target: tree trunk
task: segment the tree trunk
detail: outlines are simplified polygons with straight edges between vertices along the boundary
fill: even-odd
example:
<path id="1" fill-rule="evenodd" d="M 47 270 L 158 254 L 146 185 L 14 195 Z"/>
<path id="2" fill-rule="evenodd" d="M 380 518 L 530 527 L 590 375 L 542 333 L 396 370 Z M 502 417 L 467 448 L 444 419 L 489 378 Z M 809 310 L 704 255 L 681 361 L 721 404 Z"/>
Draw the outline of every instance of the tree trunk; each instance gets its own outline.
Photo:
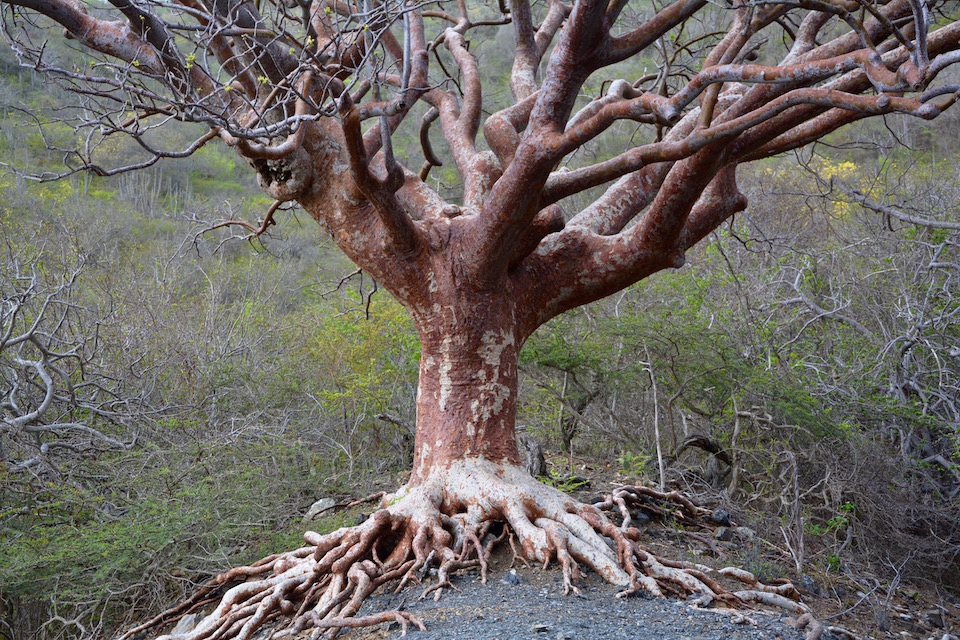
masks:
<path id="1" fill-rule="evenodd" d="M 455 292 L 448 303 L 434 302 L 426 314 L 415 313 L 422 345 L 417 400 L 417 423 L 413 470 L 409 485 L 416 486 L 432 474 L 443 473 L 453 461 L 475 458 L 498 464 L 521 465 L 515 435 L 518 371 L 517 362 L 521 341 L 517 334 L 512 302 L 501 292 L 477 293 Z"/>

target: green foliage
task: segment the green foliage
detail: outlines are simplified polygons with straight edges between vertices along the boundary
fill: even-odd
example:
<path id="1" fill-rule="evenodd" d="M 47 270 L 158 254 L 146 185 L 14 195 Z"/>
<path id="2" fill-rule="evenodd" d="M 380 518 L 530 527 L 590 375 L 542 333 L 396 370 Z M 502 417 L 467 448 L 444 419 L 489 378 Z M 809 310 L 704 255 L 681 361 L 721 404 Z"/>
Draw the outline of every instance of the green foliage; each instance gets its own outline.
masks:
<path id="1" fill-rule="evenodd" d="M 837 506 L 837 513 L 821 524 L 810 522 L 806 524 L 807 533 L 813 536 L 820 537 L 830 534 L 836 536 L 836 534 L 846 529 L 850 525 L 852 518 L 856 515 L 857 508 L 854 503 L 847 501 Z"/>
<path id="2" fill-rule="evenodd" d="M 647 475 L 650 471 L 649 466 L 652 456 L 644 453 L 635 454 L 630 451 L 624 451 L 617 460 L 620 472 L 629 478 L 641 479 Z"/>
<path id="3" fill-rule="evenodd" d="M 547 485 L 555 488 L 566 493 L 571 493 L 589 486 L 589 480 L 583 478 L 578 476 L 570 476 L 562 473 L 554 468 L 549 468 L 547 476 L 538 476 L 538 480 Z"/>
<path id="4" fill-rule="evenodd" d="M 353 410 L 367 404 L 371 411 L 383 411 L 390 398 L 388 388 L 415 386 L 419 359 L 419 340 L 406 311 L 392 299 L 384 299 L 371 306 L 369 318 L 323 303 L 307 309 L 306 314 L 314 320 L 317 329 L 308 347 L 308 353 L 323 370 L 315 372 L 329 383 L 319 394 L 327 408 L 335 410 L 348 403 Z"/>
<path id="5" fill-rule="evenodd" d="M 150 584 L 169 579 L 170 568 L 190 566 L 189 558 L 198 554 L 209 562 L 223 562 L 221 569 L 244 559 L 258 558 L 275 550 L 280 542 L 285 548 L 302 543 L 303 524 L 297 520 L 298 505 L 308 501 L 299 496 L 312 496 L 316 482 L 307 469 L 321 460 L 301 444 L 272 439 L 226 449 L 179 450 L 180 460 L 146 451 L 106 457 L 101 460 L 101 472 L 116 464 L 137 468 L 135 485 L 122 474 L 95 493 L 76 487 L 49 483 L 36 488 L 18 519 L 6 517 L 0 540 L 0 580 L 6 594 L 26 598 L 45 599 L 56 584 L 57 596 L 68 602 L 95 599 L 134 585 L 146 590 Z M 6 494 L 2 502 L 11 504 L 16 495 Z M 193 570 L 209 571 L 214 567 L 201 565 Z M 173 566 L 157 565 L 158 558 Z"/>
<path id="6" fill-rule="evenodd" d="M 767 554 L 765 549 L 759 542 L 753 541 L 746 544 L 741 552 L 736 564 L 751 573 L 761 582 L 765 584 L 771 584 L 784 577 L 784 571 L 782 565 Z"/>

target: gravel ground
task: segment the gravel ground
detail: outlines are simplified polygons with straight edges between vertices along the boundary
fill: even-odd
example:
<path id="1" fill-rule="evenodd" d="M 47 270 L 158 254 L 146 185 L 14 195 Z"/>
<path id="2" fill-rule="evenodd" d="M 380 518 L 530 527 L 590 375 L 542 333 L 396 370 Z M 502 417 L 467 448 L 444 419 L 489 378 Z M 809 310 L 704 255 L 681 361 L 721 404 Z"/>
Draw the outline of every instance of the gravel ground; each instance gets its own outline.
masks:
<path id="1" fill-rule="evenodd" d="M 520 568 L 509 573 L 503 560 L 496 557 L 486 586 L 481 585 L 477 573 L 466 573 L 453 580 L 459 591 L 446 590 L 438 603 L 431 598 L 418 601 L 419 589 L 408 587 L 403 593 L 373 596 L 364 606 L 359 615 L 400 608 L 415 614 L 428 628 L 424 633 L 411 626 L 407 637 L 411 640 L 577 640 L 626 638 L 668 640 L 801 640 L 804 636 L 787 624 L 785 615 L 755 611 L 733 612 L 729 610 L 699 610 L 680 600 L 637 597 L 622 599 L 615 597 L 617 590 L 592 574 L 581 580 L 581 596 L 563 596 L 560 571 Z M 369 640 L 401 638 L 399 624 L 350 632 L 342 637 Z M 738 617 L 746 617 L 747 621 L 733 622 Z"/>

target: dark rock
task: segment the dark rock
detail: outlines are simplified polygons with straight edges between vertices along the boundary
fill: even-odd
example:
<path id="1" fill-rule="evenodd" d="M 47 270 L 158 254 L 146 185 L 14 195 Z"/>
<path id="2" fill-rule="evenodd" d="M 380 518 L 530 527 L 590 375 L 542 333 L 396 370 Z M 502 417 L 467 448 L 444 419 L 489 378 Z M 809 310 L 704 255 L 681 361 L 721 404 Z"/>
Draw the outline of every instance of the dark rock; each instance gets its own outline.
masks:
<path id="1" fill-rule="evenodd" d="M 641 509 L 636 511 L 631 512 L 631 516 L 633 519 L 633 526 L 642 526 L 648 524 L 652 521 L 652 514 L 645 510 Z"/>
<path id="2" fill-rule="evenodd" d="M 810 595 L 819 596 L 821 595 L 821 591 L 816 581 L 809 574 L 803 574 L 800 579 L 797 585 L 801 592 Z"/>
<path id="3" fill-rule="evenodd" d="M 942 629 L 945 625 L 941 611 L 935 609 L 924 612 L 924 621 L 931 626 Z"/>
<path id="4" fill-rule="evenodd" d="M 721 526 L 716 529 L 714 533 L 714 537 L 718 540 L 723 541 L 731 541 L 733 538 L 733 531 L 729 527 Z"/>
<path id="5" fill-rule="evenodd" d="M 713 511 L 713 512 L 710 516 L 710 520 L 715 524 L 725 527 L 729 527 L 731 523 L 730 514 L 724 509 L 720 508 Z"/>
<path id="6" fill-rule="evenodd" d="M 588 500 L 589 504 L 597 504 L 605 501 L 606 497 L 605 496 L 601 494 L 596 494 L 598 495 L 593 496 Z"/>

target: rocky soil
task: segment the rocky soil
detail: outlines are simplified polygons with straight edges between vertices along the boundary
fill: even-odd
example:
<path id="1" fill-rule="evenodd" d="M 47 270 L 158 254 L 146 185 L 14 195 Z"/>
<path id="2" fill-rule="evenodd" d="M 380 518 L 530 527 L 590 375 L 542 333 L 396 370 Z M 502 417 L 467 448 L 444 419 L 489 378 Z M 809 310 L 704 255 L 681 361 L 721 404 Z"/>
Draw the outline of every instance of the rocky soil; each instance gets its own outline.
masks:
<path id="1" fill-rule="evenodd" d="M 406 636 L 412 640 L 580 640 L 630 638 L 668 640 L 800 640 L 804 635 L 788 625 L 785 614 L 754 611 L 733 611 L 729 609 L 700 609 L 692 603 L 678 600 L 640 597 L 616 598 L 617 589 L 590 575 L 581 580 L 581 596 L 563 596 L 560 571 L 521 567 L 507 570 L 513 556 L 508 552 L 495 555 L 487 586 L 482 586 L 476 573 L 463 574 L 456 583 L 458 591 L 446 591 L 440 601 L 418 600 L 418 590 L 408 589 L 399 594 L 380 595 L 370 599 L 361 614 L 400 608 L 415 614 L 428 627 L 425 632 L 411 628 Z M 402 632 L 397 625 L 353 631 L 349 637 L 371 640 L 399 638 Z"/>

